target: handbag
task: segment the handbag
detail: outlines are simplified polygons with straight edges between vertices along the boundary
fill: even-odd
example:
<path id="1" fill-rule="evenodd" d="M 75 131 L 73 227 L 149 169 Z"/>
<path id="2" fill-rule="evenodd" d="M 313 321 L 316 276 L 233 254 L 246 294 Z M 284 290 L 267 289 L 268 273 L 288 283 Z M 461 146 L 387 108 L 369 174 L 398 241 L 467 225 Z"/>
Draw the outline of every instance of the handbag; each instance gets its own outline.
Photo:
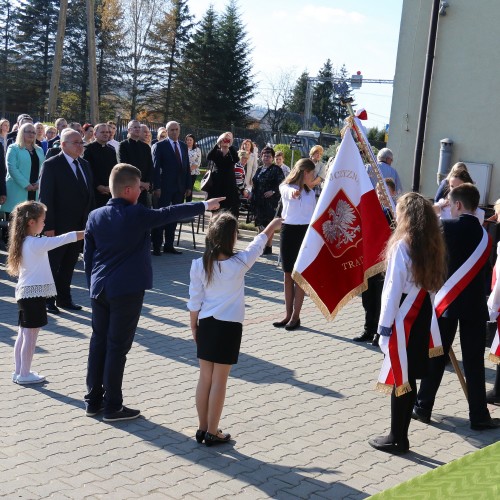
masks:
<path id="1" fill-rule="evenodd" d="M 206 173 L 205 173 L 200 182 L 200 188 L 201 190 L 207 192 L 214 188 L 213 167 L 213 162 L 209 162 Z"/>

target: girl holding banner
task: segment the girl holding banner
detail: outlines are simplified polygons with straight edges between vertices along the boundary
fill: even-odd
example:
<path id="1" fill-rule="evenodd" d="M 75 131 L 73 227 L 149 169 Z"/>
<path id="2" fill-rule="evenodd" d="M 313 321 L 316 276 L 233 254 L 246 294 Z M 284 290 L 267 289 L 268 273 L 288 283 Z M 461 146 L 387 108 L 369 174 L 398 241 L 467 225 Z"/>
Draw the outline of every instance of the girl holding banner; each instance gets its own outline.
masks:
<path id="1" fill-rule="evenodd" d="M 387 269 L 384 283 L 378 332 L 380 336 L 380 346 L 385 355 L 384 363 L 377 388 L 386 392 L 391 392 L 391 424 L 389 436 L 376 437 L 368 442 L 375 449 L 396 454 L 406 453 L 409 449 L 408 431 L 416 395 L 416 379 L 426 375 L 429 356 L 438 354 L 439 346 L 435 345 L 431 336 L 432 304 L 429 292 L 436 291 L 442 286 L 445 278 L 445 244 L 434 212 L 430 203 L 419 194 L 411 192 L 401 197 L 397 203 L 396 216 L 397 226 L 387 245 L 386 254 Z"/>

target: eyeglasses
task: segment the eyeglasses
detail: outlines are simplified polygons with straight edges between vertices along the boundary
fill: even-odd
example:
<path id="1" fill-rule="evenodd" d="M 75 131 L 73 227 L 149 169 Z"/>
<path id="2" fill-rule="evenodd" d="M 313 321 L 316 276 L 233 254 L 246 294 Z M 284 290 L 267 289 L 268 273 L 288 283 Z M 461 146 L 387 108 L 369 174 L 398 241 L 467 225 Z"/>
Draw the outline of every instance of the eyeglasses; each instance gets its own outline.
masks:
<path id="1" fill-rule="evenodd" d="M 23 132 L 26 134 L 36 134 L 36 131 L 26 130 Z"/>
<path id="2" fill-rule="evenodd" d="M 82 141 L 68 141 L 69 144 L 80 145 L 84 145 L 84 142 Z"/>

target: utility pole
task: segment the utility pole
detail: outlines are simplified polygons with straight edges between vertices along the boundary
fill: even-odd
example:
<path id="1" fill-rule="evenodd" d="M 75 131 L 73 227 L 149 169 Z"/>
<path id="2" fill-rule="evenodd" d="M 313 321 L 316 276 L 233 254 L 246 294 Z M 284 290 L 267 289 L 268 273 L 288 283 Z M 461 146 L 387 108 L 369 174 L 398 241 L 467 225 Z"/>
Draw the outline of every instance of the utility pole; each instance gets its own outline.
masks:
<path id="1" fill-rule="evenodd" d="M 90 121 L 94 124 L 98 123 L 99 119 L 98 97 L 97 74 L 96 56 L 95 33 L 95 0 L 86 0 L 87 20 L 87 41 L 89 61 L 89 79 L 90 101 Z"/>
<path id="2" fill-rule="evenodd" d="M 54 117 L 56 110 L 59 84 L 60 80 L 63 47 L 67 14 L 68 0 L 60 0 L 60 9 L 58 21 L 58 26 L 56 38 L 55 51 L 50 85 L 49 90 L 48 113 L 49 117 Z"/>

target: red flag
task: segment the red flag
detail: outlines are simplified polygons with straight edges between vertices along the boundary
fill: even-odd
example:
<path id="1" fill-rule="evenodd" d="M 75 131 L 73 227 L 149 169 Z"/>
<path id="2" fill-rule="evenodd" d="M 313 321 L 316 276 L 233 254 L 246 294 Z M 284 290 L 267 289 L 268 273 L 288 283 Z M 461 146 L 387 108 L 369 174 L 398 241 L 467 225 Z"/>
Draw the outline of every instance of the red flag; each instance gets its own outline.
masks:
<path id="1" fill-rule="evenodd" d="M 376 194 L 351 133 L 347 130 L 330 170 L 297 259 L 292 276 L 295 281 L 308 293 L 327 319 L 332 320 L 343 306 L 352 298 L 367 289 L 367 279 L 383 270 L 382 252 L 390 235 L 390 229 Z"/>

